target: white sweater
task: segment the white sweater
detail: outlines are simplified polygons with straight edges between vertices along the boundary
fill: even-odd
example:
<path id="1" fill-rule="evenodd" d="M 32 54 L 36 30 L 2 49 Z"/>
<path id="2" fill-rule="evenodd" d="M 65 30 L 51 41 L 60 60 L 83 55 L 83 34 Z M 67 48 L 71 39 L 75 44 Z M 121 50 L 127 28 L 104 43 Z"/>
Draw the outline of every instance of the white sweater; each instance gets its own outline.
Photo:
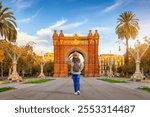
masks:
<path id="1" fill-rule="evenodd" d="M 71 59 L 67 58 L 66 61 L 67 63 L 68 61 L 71 65 L 71 73 L 74 74 L 81 74 L 82 69 L 83 71 L 84 65 L 80 60 L 80 63 L 77 63 L 80 65 L 80 69 L 79 72 L 74 72 L 73 69 L 74 64 Z"/>

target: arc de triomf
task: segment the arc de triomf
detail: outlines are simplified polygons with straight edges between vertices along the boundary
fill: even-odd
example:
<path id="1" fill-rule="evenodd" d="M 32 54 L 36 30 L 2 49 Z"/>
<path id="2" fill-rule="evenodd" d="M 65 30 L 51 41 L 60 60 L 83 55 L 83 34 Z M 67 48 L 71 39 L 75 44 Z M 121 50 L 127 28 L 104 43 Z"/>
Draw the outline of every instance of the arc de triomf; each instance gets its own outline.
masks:
<path id="1" fill-rule="evenodd" d="M 97 29 L 93 35 L 90 29 L 88 35 L 89 36 L 79 36 L 76 34 L 73 36 L 66 36 L 64 35 L 62 30 L 61 29 L 59 36 L 56 31 L 55 29 L 53 36 L 54 54 L 54 77 L 67 77 L 69 76 L 68 69 L 69 69 L 68 65 L 65 61 L 65 58 L 72 54 L 72 53 L 76 51 L 80 53 L 84 58 L 84 72 L 83 72 L 85 77 L 97 77 L 99 74 L 99 66 L 98 55 L 99 39 L 99 35 Z"/>

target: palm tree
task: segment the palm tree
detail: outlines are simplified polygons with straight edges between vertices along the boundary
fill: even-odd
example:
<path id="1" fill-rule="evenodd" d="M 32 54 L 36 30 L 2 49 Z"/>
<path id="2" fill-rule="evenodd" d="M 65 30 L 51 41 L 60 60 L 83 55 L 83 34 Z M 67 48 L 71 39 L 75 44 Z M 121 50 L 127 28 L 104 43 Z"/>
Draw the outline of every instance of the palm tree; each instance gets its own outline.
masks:
<path id="1" fill-rule="evenodd" d="M 118 20 L 117 22 L 118 24 L 116 28 L 116 34 L 118 35 L 118 39 L 122 39 L 123 41 L 125 38 L 126 44 L 126 55 L 125 59 L 126 71 L 126 76 L 128 76 L 128 61 L 129 63 L 128 56 L 128 42 L 130 38 L 135 39 L 138 34 L 138 30 L 140 29 L 138 25 L 138 19 L 135 18 L 135 14 L 134 14 L 130 11 L 125 11 L 125 12 L 121 14 L 117 20 Z"/>
<path id="2" fill-rule="evenodd" d="M 3 8 L 2 3 L 1 1 L 0 3 L 0 36 L 6 40 L 10 41 L 11 42 L 15 42 L 16 40 L 17 33 L 16 28 L 17 24 L 16 26 L 15 20 L 16 20 L 14 16 L 13 17 L 13 13 L 8 11 L 10 9 L 6 7 L 7 8 Z"/>

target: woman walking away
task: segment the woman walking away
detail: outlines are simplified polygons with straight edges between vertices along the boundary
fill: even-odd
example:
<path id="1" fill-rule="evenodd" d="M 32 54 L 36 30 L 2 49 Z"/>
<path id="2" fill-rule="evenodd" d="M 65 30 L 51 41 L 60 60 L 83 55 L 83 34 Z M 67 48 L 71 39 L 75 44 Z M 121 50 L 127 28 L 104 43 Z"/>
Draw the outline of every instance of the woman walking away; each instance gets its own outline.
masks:
<path id="1" fill-rule="evenodd" d="M 79 57 L 79 53 L 75 52 L 74 51 L 73 56 L 70 57 L 65 60 L 71 64 L 71 71 L 74 87 L 74 94 L 76 95 L 80 95 L 80 76 L 82 69 L 83 71 L 83 66 L 84 66 Z"/>

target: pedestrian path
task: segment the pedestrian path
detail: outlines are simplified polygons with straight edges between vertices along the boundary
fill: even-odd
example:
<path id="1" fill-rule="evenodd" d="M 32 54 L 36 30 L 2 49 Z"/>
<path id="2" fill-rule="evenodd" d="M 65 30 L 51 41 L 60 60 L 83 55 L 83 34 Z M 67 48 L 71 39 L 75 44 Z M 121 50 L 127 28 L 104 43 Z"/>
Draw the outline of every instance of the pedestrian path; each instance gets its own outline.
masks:
<path id="1" fill-rule="evenodd" d="M 150 93 L 144 92 L 137 90 L 135 90 L 131 85 L 135 85 L 135 83 L 129 83 L 131 84 L 125 83 L 121 85 L 108 83 L 98 80 L 94 78 L 81 78 L 81 95 L 74 95 L 73 92 L 72 79 L 70 78 L 60 78 L 55 80 L 40 84 L 25 84 L 15 83 L 5 84 L 1 84 L 0 87 L 7 85 L 8 86 L 13 86 L 17 88 L 19 88 L 18 89 L 0 93 L 0 99 L 23 100 L 28 100 L 33 99 L 38 100 L 36 99 L 43 100 L 92 100 L 90 99 L 97 100 L 102 100 L 100 99 L 107 100 L 125 100 L 123 99 L 129 100 L 127 99 L 134 100 L 136 99 L 141 100 L 150 99 Z M 122 86 L 124 85 L 128 85 L 128 87 Z M 133 88 L 129 88 L 130 85 L 131 87 Z"/>
<path id="2" fill-rule="evenodd" d="M 20 82 L 12 82 L 10 83 L 4 83 L 0 84 L 0 88 L 5 87 L 13 87 L 17 89 L 21 89 L 33 86 L 38 85 L 36 84 L 27 84 Z"/>

